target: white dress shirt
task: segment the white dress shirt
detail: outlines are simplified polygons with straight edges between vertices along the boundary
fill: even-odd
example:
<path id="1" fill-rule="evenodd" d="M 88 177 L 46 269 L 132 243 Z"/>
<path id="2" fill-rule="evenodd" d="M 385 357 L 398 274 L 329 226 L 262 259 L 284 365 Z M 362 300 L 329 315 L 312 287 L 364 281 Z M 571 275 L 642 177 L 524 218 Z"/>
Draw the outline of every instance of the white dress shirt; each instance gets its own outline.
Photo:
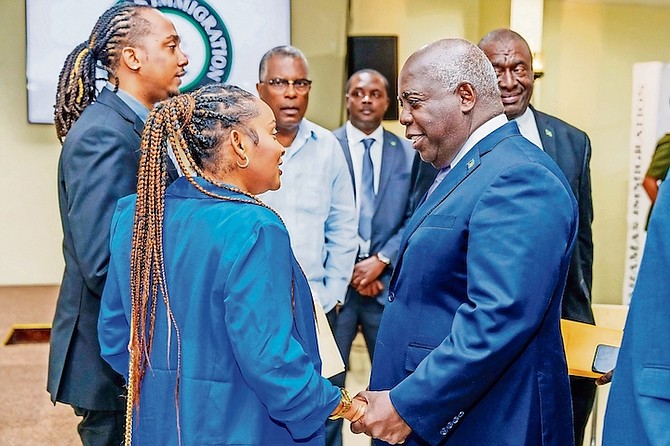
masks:
<path id="1" fill-rule="evenodd" d="M 527 139 L 544 151 L 540 137 L 539 130 L 536 122 L 535 117 L 530 107 L 528 107 L 524 113 L 520 116 L 514 119 L 517 123 L 521 134 Z"/>

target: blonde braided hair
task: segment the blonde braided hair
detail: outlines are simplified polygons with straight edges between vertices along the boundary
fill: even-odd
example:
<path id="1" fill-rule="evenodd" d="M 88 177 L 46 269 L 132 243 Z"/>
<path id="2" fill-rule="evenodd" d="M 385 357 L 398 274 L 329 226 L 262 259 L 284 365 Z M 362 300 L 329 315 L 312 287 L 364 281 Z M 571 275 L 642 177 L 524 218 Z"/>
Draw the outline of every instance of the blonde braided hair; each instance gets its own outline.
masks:
<path id="1" fill-rule="evenodd" d="M 259 113 L 253 94 L 234 86 L 218 84 L 210 84 L 192 93 L 176 96 L 157 104 L 147 119 L 141 141 L 142 156 L 140 161 L 132 241 L 130 271 L 131 295 L 130 351 L 125 443 L 131 445 L 133 412 L 140 409 L 140 386 L 150 362 L 159 292 L 172 327 L 168 331 L 168 350 L 173 329 L 177 346 L 177 373 L 175 389 L 175 407 L 179 440 L 181 445 L 179 418 L 179 389 L 181 365 L 181 336 L 177 320 L 172 312 L 163 256 L 163 224 L 167 174 L 168 146 L 172 148 L 181 170 L 196 189 L 206 195 L 214 198 L 258 205 L 271 209 L 252 194 L 221 183 L 206 173 L 207 167 L 219 161 L 221 143 L 235 127 L 257 141 L 259 137 L 245 125 Z M 208 191 L 195 181 L 192 172 L 214 185 L 242 194 L 247 198 L 224 196 Z"/>

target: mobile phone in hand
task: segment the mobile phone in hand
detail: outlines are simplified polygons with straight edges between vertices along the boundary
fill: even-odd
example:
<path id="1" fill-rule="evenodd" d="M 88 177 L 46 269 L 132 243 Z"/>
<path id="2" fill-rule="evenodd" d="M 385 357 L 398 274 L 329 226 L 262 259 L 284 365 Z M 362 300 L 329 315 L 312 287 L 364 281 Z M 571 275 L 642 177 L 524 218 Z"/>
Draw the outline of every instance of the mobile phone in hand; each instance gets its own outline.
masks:
<path id="1" fill-rule="evenodd" d="M 619 349 L 618 347 L 602 344 L 597 344 L 596 351 L 592 367 L 592 371 L 596 373 L 602 373 L 604 374 L 614 369 L 616 365 Z"/>

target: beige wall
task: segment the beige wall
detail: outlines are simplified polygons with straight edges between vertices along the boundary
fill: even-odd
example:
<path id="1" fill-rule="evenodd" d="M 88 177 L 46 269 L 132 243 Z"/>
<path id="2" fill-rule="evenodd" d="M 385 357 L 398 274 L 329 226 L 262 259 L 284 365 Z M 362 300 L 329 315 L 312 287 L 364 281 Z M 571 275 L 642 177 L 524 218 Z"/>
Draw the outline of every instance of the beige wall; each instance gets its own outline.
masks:
<path id="1" fill-rule="evenodd" d="M 539 82 L 541 90 L 536 102 L 537 108 L 560 117 L 587 132 L 591 138 L 593 153 L 591 164 L 595 217 L 593 226 L 595 251 L 593 300 L 602 303 L 620 303 L 623 283 L 630 142 L 630 126 L 632 83 L 632 65 L 637 62 L 657 60 L 670 61 L 670 6 L 636 6 L 620 4 L 602 4 L 580 1 L 545 0 L 544 36 L 545 76 Z"/>
<path id="2" fill-rule="evenodd" d="M 21 1 L 4 2 L 0 19 L 0 84 L 2 91 L 0 98 L 0 168 L 0 190 L 2 194 L 0 209 L 0 285 L 15 284 L 47 284 L 59 282 L 63 265 L 60 245 L 62 238 L 57 206 L 56 173 L 57 160 L 60 148 L 52 125 L 28 125 L 27 120 L 27 100 L 25 70 L 25 2 Z"/>
<path id="3" fill-rule="evenodd" d="M 629 155 L 631 78 L 632 64 L 641 61 L 657 60 L 670 61 L 670 6 L 638 6 L 590 1 L 545 0 L 544 39 L 545 77 L 538 81 L 534 102 L 536 106 L 587 131 L 593 143 L 592 175 L 595 212 L 594 239 L 596 250 L 593 298 L 598 302 L 619 303 L 622 285 Z M 62 267 L 60 248 L 61 234 L 56 202 L 56 166 L 59 149 L 52 126 L 27 124 L 25 81 L 25 21 L 24 2 L 8 2 L 0 19 L 0 84 L 4 87 L 0 102 L 0 134 L 4 139 L 0 152 L 3 174 L 0 179 L 3 195 L 0 211 L 0 284 L 59 283 Z M 292 0 L 292 42 L 307 54 L 314 83 L 307 117 L 332 129 L 341 123 L 347 26 L 347 4 L 351 4 L 349 35 L 399 35 L 399 65 L 419 46 L 441 37 L 464 37 L 475 41 L 492 28 L 503 26 L 509 21 L 509 1 L 499 0 Z M 404 133 L 399 123 L 388 123 L 396 133 Z"/>

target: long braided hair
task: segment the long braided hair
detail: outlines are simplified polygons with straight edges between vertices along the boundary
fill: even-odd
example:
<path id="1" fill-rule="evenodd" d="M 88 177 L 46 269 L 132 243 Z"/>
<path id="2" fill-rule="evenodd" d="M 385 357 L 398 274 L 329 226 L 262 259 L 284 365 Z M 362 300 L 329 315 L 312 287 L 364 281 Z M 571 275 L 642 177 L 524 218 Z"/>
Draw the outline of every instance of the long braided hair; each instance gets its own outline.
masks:
<path id="1" fill-rule="evenodd" d="M 114 76 L 121 56 L 120 50 L 125 46 L 135 46 L 141 38 L 150 31 L 150 23 L 141 16 L 141 11 L 152 7 L 147 5 L 138 5 L 131 2 L 121 2 L 107 9 L 98 19 L 87 41 L 80 44 L 67 56 L 58 79 L 54 117 L 57 135 L 61 144 L 71 127 L 88 105 L 95 101 L 97 96 L 96 85 L 96 69 L 100 67 L 106 71 L 110 78 L 114 78 L 118 90 L 118 79 Z"/>
<path id="2" fill-rule="evenodd" d="M 141 383 L 150 360 L 154 331 L 156 308 L 160 298 L 164 304 L 171 326 L 168 337 L 168 347 L 173 330 L 177 346 L 177 373 L 175 389 L 175 406 L 179 438 L 179 376 L 181 368 L 181 338 L 177 321 L 171 310 L 163 256 L 163 226 L 168 150 L 172 149 L 181 169 L 192 185 L 204 194 L 215 198 L 252 203 L 267 207 L 253 195 L 220 183 L 206 173 L 225 163 L 220 152 L 220 146 L 234 128 L 249 135 L 254 141 L 258 142 L 258 135 L 247 127 L 248 122 L 259 114 L 255 96 L 239 87 L 220 84 L 209 84 L 192 93 L 181 94 L 157 104 L 147 118 L 141 141 L 142 156 L 140 161 L 131 253 L 131 328 L 128 394 L 126 413 L 126 445 L 130 444 L 132 433 L 132 414 L 134 409 L 139 409 Z M 225 197 L 206 190 L 193 179 L 194 173 L 213 184 L 242 194 L 245 198 Z"/>

